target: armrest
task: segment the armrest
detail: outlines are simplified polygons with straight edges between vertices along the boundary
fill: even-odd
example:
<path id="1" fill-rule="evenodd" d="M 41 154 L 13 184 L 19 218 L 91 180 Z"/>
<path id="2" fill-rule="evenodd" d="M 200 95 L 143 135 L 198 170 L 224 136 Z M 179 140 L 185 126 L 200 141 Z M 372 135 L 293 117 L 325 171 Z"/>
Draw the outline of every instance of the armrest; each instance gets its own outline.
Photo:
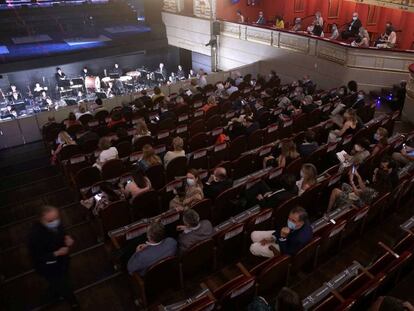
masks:
<path id="1" fill-rule="evenodd" d="M 396 253 L 388 246 L 382 242 L 378 242 L 378 245 L 382 248 L 387 252 L 396 258 L 397 258 L 401 257 Z"/>
<path id="2" fill-rule="evenodd" d="M 238 262 L 236 265 L 241 271 L 245 276 L 251 277 L 251 276 L 250 272 L 246 269 L 242 263 Z"/>

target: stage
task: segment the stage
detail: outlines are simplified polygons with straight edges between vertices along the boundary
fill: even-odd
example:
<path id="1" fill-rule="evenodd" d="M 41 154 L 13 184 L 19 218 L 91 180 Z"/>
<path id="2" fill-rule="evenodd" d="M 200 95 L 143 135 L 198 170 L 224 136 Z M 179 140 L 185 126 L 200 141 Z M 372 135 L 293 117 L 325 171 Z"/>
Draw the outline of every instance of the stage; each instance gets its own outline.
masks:
<path id="1" fill-rule="evenodd" d="M 67 34 L 45 33 L 29 36 L 11 37 L 0 42 L 0 64 L 4 64 L 12 62 L 21 61 L 37 58 L 54 56 L 87 50 L 90 51 L 97 48 L 116 46 L 128 45 L 134 40 L 146 40 L 150 38 L 151 28 L 143 24 L 127 24 L 104 28 L 98 32 L 86 34 Z"/>

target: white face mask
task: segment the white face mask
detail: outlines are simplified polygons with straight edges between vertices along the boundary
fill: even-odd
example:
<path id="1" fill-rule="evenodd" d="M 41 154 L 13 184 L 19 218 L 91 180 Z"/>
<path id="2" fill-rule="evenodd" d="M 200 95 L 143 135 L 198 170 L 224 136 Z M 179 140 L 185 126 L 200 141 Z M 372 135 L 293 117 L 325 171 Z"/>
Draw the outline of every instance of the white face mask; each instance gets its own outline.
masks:
<path id="1" fill-rule="evenodd" d="M 185 181 L 187 181 L 187 185 L 190 186 L 195 186 L 196 183 L 194 179 L 190 178 L 186 178 L 188 179 Z"/>
<path id="2" fill-rule="evenodd" d="M 302 170 L 300 173 L 300 177 L 303 179 L 304 178 L 304 174 Z"/>
<path id="3" fill-rule="evenodd" d="M 355 21 L 359 18 L 355 16 L 351 19 L 353 19 Z"/>
<path id="4" fill-rule="evenodd" d="M 60 223 L 60 219 L 56 219 L 56 220 L 46 223 L 45 225 L 48 229 L 55 230 L 59 227 Z"/>
<path id="5" fill-rule="evenodd" d="M 375 133 L 374 136 L 374 140 L 379 141 L 381 137 L 379 134 Z"/>

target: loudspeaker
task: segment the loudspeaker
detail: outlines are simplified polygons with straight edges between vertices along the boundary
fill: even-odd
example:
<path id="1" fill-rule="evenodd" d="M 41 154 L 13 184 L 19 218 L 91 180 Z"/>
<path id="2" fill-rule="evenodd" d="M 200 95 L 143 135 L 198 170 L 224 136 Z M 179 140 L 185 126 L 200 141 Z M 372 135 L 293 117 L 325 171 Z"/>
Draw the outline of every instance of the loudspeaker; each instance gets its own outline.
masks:
<path id="1" fill-rule="evenodd" d="M 220 30 L 221 26 L 219 25 L 221 25 L 219 21 L 215 21 L 213 22 L 212 33 L 214 35 L 220 35 Z"/>

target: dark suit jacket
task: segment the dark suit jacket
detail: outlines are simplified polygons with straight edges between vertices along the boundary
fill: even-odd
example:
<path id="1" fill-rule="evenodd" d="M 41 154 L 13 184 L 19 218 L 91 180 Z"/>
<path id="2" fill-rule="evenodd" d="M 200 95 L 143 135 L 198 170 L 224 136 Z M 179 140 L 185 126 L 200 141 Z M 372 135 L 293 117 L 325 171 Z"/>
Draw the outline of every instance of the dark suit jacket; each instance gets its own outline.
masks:
<path id="1" fill-rule="evenodd" d="M 233 181 L 229 179 L 226 180 L 218 182 L 213 182 L 209 185 L 204 186 L 204 191 L 205 197 L 209 198 L 214 200 L 220 194 L 224 191 L 232 187 Z"/>
<path id="2" fill-rule="evenodd" d="M 298 189 L 295 185 L 295 189 L 292 191 L 288 191 L 284 189 L 282 189 L 270 196 L 264 199 L 260 204 L 261 207 L 266 208 L 275 208 L 279 206 L 288 200 L 298 195 Z"/>
<path id="3" fill-rule="evenodd" d="M 352 23 L 353 22 L 349 23 L 347 30 L 349 30 L 349 26 L 351 26 L 351 23 L 352 25 L 350 32 L 356 36 L 359 32 L 359 30 L 362 26 L 362 23 L 360 19 L 358 19 L 352 24 Z"/>
<path id="4" fill-rule="evenodd" d="M 312 153 L 318 149 L 318 144 L 315 142 L 311 142 L 313 143 L 303 143 L 298 146 L 298 151 L 300 154 L 302 158 L 309 156 Z"/>
<path id="5" fill-rule="evenodd" d="M 280 230 L 278 227 L 274 233 L 274 235 L 279 246 L 281 254 L 294 255 L 301 249 L 305 246 L 312 240 L 313 232 L 312 228 L 309 222 L 306 222 L 300 229 L 291 231 L 286 238 L 280 238 Z"/>
<path id="6" fill-rule="evenodd" d="M 179 250 L 180 254 L 184 253 L 190 248 L 194 245 L 199 242 L 207 239 L 211 237 L 213 233 L 213 228 L 211 222 L 207 220 L 201 220 L 199 224 L 199 228 L 190 232 L 186 233 L 184 232 L 180 234 L 178 238 Z"/>
<path id="7" fill-rule="evenodd" d="M 62 256 L 56 257 L 52 254 L 60 248 L 65 246 L 64 239 L 65 234 L 62 224 L 54 231 L 49 229 L 39 222 L 36 222 L 33 226 L 29 235 L 29 241 L 28 246 L 35 270 L 40 274 L 46 277 L 56 276 L 66 272 L 68 267 L 69 260 L 69 256 Z"/>

